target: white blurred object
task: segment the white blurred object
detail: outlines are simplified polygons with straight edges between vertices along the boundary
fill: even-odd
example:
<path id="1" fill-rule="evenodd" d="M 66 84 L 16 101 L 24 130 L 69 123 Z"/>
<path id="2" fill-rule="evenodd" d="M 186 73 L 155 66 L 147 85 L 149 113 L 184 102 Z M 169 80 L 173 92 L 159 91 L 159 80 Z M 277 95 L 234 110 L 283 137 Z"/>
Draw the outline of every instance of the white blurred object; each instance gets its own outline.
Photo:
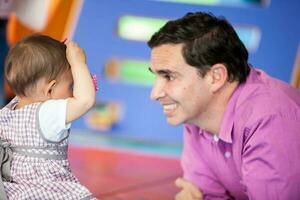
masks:
<path id="1" fill-rule="evenodd" d="M 43 30 L 46 24 L 48 15 L 48 9 L 49 1 L 51 0 L 15 0 L 14 3 L 14 10 L 16 13 L 16 15 L 21 22 L 25 25 L 37 31 L 39 31 Z M 2 0 L 0 0 L 0 1 L 4 1 Z"/>
<path id="2" fill-rule="evenodd" d="M 0 0 L 0 19 L 7 19 L 10 13 L 13 9 L 13 6 L 14 0 Z"/>
<path id="3" fill-rule="evenodd" d="M 21 23 L 28 27 L 37 31 L 40 31 L 44 29 L 47 21 L 48 15 L 48 11 L 49 1 L 51 0 L 0 0 L 0 19 L 8 19 L 9 15 L 13 12 L 15 12 L 17 17 Z"/>

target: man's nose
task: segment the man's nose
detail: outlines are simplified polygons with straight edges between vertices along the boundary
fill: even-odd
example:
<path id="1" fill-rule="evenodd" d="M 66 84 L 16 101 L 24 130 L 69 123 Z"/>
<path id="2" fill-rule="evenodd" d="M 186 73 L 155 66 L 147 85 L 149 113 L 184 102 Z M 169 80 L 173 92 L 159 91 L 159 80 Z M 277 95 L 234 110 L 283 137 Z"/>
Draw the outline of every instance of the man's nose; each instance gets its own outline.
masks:
<path id="1" fill-rule="evenodd" d="M 163 89 L 162 85 L 156 82 L 153 86 L 152 89 L 150 96 L 151 99 L 154 100 L 158 100 L 165 95 L 165 93 Z"/>

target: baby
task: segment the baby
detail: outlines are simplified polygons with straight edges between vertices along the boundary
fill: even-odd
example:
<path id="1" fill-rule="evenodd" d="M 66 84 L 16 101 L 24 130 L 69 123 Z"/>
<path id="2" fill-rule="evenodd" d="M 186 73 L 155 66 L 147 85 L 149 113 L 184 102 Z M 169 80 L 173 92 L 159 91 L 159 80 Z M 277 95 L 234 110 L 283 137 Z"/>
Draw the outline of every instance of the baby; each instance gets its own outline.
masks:
<path id="1" fill-rule="evenodd" d="M 8 53 L 5 63 L 5 76 L 16 97 L 0 111 L 0 136 L 2 147 L 8 155 L 11 149 L 11 155 L 7 156 L 13 160 L 8 159 L 9 171 L 2 173 L 4 190 L 2 195 L 0 187 L 0 199 L 16 199 L 20 200 L 39 199 L 71 200 L 78 199 L 95 199 L 87 189 L 79 183 L 78 179 L 72 174 L 67 156 L 68 138 L 70 130 L 70 123 L 86 113 L 95 104 L 95 88 L 88 68 L 86 64 L 84 51 L 76 43 L 70 42 L 66 45 L 47 36 L 41 35 L 31 35 L 18 42 Z"/>

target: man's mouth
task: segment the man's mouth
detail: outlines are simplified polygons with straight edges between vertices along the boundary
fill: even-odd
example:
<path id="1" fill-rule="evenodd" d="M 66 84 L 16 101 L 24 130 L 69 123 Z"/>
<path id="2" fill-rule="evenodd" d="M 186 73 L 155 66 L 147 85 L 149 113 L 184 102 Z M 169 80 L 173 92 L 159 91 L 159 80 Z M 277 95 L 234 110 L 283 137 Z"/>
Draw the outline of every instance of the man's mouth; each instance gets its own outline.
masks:
<path id="1" fill-rule="evenodd" d="M 174 103 L 172 104 L 164 104 L 163 107 L 164 114 L 168 116 L 172 115 L 174 113 L 178 106 L 178 105 Z"/>

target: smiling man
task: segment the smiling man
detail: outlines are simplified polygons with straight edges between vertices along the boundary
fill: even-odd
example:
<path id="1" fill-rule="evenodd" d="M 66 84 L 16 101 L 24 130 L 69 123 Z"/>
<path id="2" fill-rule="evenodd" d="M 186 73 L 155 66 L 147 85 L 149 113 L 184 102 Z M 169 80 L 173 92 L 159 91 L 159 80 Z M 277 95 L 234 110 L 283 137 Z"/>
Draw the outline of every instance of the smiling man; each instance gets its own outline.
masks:
<path id="1" fill-rule="evenodd" d="M 176 196 L 176 200 L 213 199 L 299 199 L 300 195 L 300 124 L 300 93 L 287 84 L 269 76 L 261 70 L 254 68 L 248 64 L 248 52 L 231 25 L 223 18 L 218 18 L 208 13 L 198 12 L 188 14 L 181 18 L 167 23 L 158 32 L 153 35 L 148 44 L 151 49 L 151 65 L 150 70 L 157 76 L 150 97 L 161 104 L 168 123 L 175 125 L 184 124 L 184 147 L 182 157 L 183 178 L 177 178 L 176 185 L 182 190 Z"/>

